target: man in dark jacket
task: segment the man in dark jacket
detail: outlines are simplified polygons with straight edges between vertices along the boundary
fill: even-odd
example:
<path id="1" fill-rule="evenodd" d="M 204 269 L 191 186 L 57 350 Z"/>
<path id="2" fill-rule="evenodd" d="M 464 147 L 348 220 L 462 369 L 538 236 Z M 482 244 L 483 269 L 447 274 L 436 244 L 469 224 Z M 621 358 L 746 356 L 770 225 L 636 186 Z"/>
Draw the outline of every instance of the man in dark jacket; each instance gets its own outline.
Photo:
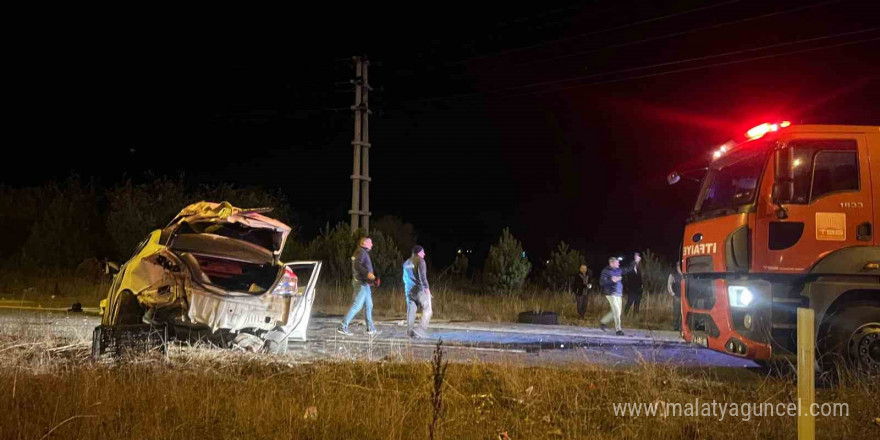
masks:
<path id="1" fill-rule="evenodd" d="M 624 336 L 621 326 L 622 284 L 623 275 L 632 271 L 633 267 L 625 268 L 621 268 L 619 259 L 614 257 L 610 257 L 608 266 L 602 270 L 599 282 L 603 292 L 610 305 L 611 309 L 600 321 L 600 327 L 604 332 L 607 328 L 606 324 L 613 320 L 615 325 L 617 336 Z M 641 260 L 640 256 L 636 253 L 634 266 Z"/>
<path id="2" fill-rule="evenodd" d="M 407 304 L 407 336 L 411 338 L 427 338 L 427 329 L 432 315 L 431 296 L 430 288 L 426 275 L 425 251 L 419 244 L 413 248 L 411 257 L 404 262 L 402 273 Z M 417 308 L 421 308 L 422 314 L 420 326 L 414 329 Z"/>
<path id="3" fill-rule="evenodd" d="M 352 264 L 352 285 L 354 293 L 354 302 L 340 325 L 337 329 L 337 332 L 347 336 L 352 334 L 348 329 L 349 324 L 354 317 L 361 309 L 365 307 L 365 317 L 367 325 L 367 335 L 374 336 L 379 333 L 374 326 L 372 318 L 372 301 L 370 284 L 376 280 L 376 276 L 373 272 L 373 268 L 369 253 L 373 245 L 371 238 L 364 237 L 359 240 L 359 246 L 355 251 L 351 258 Z"/>
<path id="4" fill-rule="evenodd" d="M 673 320 L 674 330 L 679 331 L 681 330 L 681 323 L 682 319 L 681 308 L 681 284 L 683 277 L 681 269 L 681 263 L 679 260 L 675 265 L 675 270 L 669 275 L 667 285 L 667 291 L 673 298 Z"/>
<path id="5" fill-rule="evenodd" d="M 590 287 L 589 280 L 589 276 L 587 272 L 587 266 L 583 263 L 579 269 L 579 273 L 574 276 L 572 283 L 572 291 L 576 299 L 577 307 L 577 311 L 580 319 L 584 319 L 587 309 L 588 291 Z"/>
<path id="6" fill-rule="evenodd" d="M 625 315 L 629 314 L 630 307 L 633 307 L 634 314 L 638 315 L 640 311 L 640 305 L 643 293 L 643 283 L 641 270 L 637 261 L 640 260 L 640 254 L 635 252 L 634 257 L 639 259 L 634 262 L 632 267 L 632 271 L 626 274 L 623 281 L 624 285 L 624 290 L 627 297 L 623 313 Z"/>

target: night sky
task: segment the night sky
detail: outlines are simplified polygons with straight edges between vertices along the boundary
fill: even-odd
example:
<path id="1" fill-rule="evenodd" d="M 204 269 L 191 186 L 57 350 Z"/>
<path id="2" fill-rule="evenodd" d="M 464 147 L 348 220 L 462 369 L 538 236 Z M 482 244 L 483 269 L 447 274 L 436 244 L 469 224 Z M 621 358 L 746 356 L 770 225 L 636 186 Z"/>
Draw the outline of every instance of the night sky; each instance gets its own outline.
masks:
<path id="1" fill-rule="evenodd" d="M 309 239 L 326 223 L 347 222 L 351 196 L 352 76 L 351 55 L 367 54 L 371 60 L 371 207 L 374 219 L 391 213 L 414 225 L 436 265 L 449 264 L 458 246 L 474 248 L 479 260 L 507 225 L 522 242 L 533 264 L 543 260 L 561 239 L 596 256 L 652 248 L 671 257 L 677 251 L 685 218 L 695 198 L 696 184 L 666 185 L 665 175 L 680 164 L 705 161 L 711 148 L 766 120 L 788 119 L 796 123 L 880 124 L 880 31 L 876 1 L 778 2 L 750 1 L 633 2 L 596 0 L 579 2 L 526 2 L 533 6 L 443 2 L 401 8 L 368 2 L 359 8 L 338 3 L 289 10 L 97 11 L 37 20 L 6 57 L 8 134 L 2 183 L 16 186 L 38 184 L 75 173 L 111 185 L 126 176 L 139 180 L 146 171 L 173 176 L 183 171 L 192 182 L 229 182 L 283 190 Z"/>

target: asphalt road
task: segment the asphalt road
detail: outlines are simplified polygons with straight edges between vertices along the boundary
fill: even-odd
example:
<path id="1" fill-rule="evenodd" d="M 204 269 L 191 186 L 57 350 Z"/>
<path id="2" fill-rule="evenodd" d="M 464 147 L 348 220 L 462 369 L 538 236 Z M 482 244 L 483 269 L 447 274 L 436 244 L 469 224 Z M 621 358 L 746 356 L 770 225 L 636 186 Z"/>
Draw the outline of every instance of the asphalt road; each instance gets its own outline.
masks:
<path id="1" fill-rule="evenodd" d="M 687 344 L 679 338 L 678 332 L 625 329 L 625 337 L 592 328 L 570 326 L 551 326 L 505 323 L 465 322 L 434 322 L 429 330 L 430 339 L 411 340 L 405 336 L 405 324 L 401 321 L 377 321 L 376 326 L 382 333 L 372 338 L 364 334 L 364 324 L 352 323 L 353 336 L 342 336 L 334 331 L 341 317 L 317 315 L 310 319 L 307 342 L 290 341 L 288 355 L 302 361 L 329 360 L 410 360 L 429 359 L 438 341 L 442 340 L 447 359 L 468 362 L 513 362 L 519 364 L 537 365 L 575 363 L 589 363 L 610 366 L 628 366 L 644 363 L 667 364 L 685 367 L 722 367 L 745 368 L 758 367 L 753 362 Z M 11 332 L 39 330 L 70 338 L 86 340 L 91 338 L 92 331 L 101 318 L 93 313 L 70 313 L 60 309 L 48 310 L 0 305 L 0 331 Z"/>

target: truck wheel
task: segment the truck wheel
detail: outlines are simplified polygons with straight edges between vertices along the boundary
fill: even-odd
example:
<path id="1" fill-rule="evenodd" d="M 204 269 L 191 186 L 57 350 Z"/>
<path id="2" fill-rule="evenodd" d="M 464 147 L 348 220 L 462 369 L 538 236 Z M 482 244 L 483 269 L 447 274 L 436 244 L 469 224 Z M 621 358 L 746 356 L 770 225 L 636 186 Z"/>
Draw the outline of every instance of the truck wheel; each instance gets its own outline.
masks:
<path id="1" fill-rule="evenodd" d="M 824 366 L 842 365 L 854 370 L 874 375 L 880 375 L 880 306 L 869 304 L 858 306 L 850 306 L 834 314 L 828 319 L 823 332 L 820 333 L 821 361 Z"/>

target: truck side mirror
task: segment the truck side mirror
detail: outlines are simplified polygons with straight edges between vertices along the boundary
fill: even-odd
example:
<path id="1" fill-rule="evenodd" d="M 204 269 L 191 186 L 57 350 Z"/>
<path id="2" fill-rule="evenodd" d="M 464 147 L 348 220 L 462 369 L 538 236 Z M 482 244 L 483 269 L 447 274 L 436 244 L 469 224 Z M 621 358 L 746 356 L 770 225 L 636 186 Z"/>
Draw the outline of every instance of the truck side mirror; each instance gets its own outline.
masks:
<path id="1" fill-rule="evenodd" d="M 778 204 L 788 203 L 792 200 L 794 189 L 793 184 L 794 172 L 793 168 L 794 158 L 794 152 L 792 148 L 783 148 L 776 151 L 775 170 L 775 181 L 773 187 L 773 201 Z"/>

